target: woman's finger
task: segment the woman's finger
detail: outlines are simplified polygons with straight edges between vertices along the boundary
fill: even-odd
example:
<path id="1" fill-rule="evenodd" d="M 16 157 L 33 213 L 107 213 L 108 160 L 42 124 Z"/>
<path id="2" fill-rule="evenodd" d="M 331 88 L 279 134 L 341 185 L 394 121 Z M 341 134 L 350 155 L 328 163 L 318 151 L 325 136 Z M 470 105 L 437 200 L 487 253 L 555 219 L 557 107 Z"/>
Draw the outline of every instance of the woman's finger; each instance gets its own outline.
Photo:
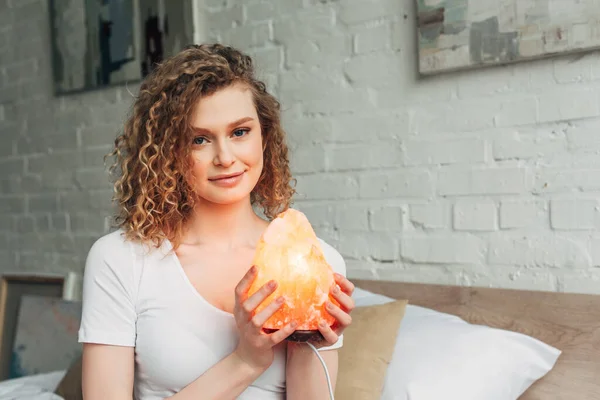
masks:
<path id="1" fill-rule="evenodd" d="M 338 273 L 334 273 L 334 279 L 344 293 L 351 295 L 353 292 L 355 288 L 354 284 L 347 279 L 347 278 L 342 275 Z"/>
<path id="2" fill-rule="evenodd" d="M 269 281 L 243 302 L 242 308 L 247 314 L 251 314 L 263 301 L 275 291 L 277 287 L 277 283 L 274 281 Z"/>
<path id="3" fill-rule="evenodd" d="M 250 289 L 251 285 L 256 277 L 257 271 L 256 266 L 252 266 L 246 273 L 236 286 L 235 291 L 234 290 L 236 300 L 236 304 L 241 304 L 246 300 L 248 291 Z"/>
<path id="4" fill-rule="evenodd" d="M 324 338 L 326 343 L 319 343 L 319 345 L 323 346 L 327 346 L 332 345 L 337 342 L 337 341 L 339 337 L 328 324 L 324 321 L 323 321 L 318 325 L 318 330 L 320 331 Z"/>
<path id="5" fill-rule="evenodd" d="M 335 318 L 338 326 L 342 329 L 348 326 L 352 323 L 352 317 L 347 313 L 337 306 L 331 302 L 327 300 L 326 306 L 327 312 Z"/>
<path id="6" fill-rule="evenodd" d="M 273 346 L 278 344 L 284 340 L 294 332 L 297 325 L 296 321 L 293 321 L 287 325 L 283 328 L 276 331 L 269 335 L 269 338 Z"/>
<path id="7" fill-rule="evenodd" d="M 285 300 L 283 296 L 280 296 L 255 315 L 252 319 L 252 323 L 254 327 L 260 330 L 268 319 L 276 312 L 281 308 Z"/>
<path id="8" fill-rule="evenodd" d="M 351 296 L 342 291 L 336 284 L 332 289 L 332 296 L 339 302 L 342 309 L 348 313 L 354 309 L 355 303 Z"/>

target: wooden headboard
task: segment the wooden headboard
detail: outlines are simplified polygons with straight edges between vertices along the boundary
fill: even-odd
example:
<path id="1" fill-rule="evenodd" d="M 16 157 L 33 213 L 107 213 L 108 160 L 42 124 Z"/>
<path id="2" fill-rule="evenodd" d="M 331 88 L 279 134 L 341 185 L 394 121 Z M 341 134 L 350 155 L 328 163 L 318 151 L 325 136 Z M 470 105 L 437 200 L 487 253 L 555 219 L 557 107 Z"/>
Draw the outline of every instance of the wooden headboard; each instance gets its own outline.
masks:
<path id="1" fill-rule="evenodd" d="M 460 316 L 468 322 L 519 332 L 536 338 L 561 350 L 562 353 L 554 368 L 548 374 L 533 385 L 519 400 L 527 400 L 582 399 L 589 400 L 600 399 L 600 296 L 579 294 L 488 288 L 465 287 L 427 284 L 358 280 L 352 280 L 356 286 L 368 291 L 399 299 L 408 299 L 409 303 Z"/>

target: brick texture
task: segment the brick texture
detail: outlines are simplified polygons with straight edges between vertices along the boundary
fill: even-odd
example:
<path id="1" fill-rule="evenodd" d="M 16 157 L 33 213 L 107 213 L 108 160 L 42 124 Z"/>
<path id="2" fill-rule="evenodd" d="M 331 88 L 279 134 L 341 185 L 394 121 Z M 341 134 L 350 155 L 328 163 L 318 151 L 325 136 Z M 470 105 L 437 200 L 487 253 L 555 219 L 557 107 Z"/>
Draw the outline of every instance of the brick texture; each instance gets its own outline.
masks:
<path id="1" fill-rule="evenodd" d="M 108 150 L 130 105 L 130 99 L 125 88 L 121 87 L 61 97 L 53 96 L 51 80 L 52 75 L 48 40 L 49 18 L 47 1 L 9 1 L 1 11 L 3 24 L 0 41 L 0 231 L 4 232 L 0 241 L 0 253 L 4 256 L 0 272 L 42 272 L 63 273 L 74 271 L 81 274 L 87 252 L 95 239 L 109 230 L 104 220 L 110 213 L 110 185 L 104 169 L 102 157 Z"/>
<path id="2" fill-rule="evenodd" d="M 415 77 L 415 18 L 412 0 L 355 0 L 321 1 L 314 0 L 244 1 L 209 0 L 196 20 L 205 22 L 196 37 L 237 45 L 255 57 L 258 71 L 282 104 L 284 126 L 290 139 L 293 170 L 298 180 L 296 206 L 307 214 L 319 235 L 339 249 L 347 261 L 349 277 L 594 293 L 600 293 L 599 209 L 597 198 L 600 193 L 600 90 L 600 53 L 591 53 L 580 59 L 557 57 L 543 61 L 456 73 L 420 81 Z M 81 272 L 90 243 L 108 230 L 111 190 L 102 162 L 132 101 L 125 86 L 56 98 L 52 95 L 47 1 L 2 1 L 0 40 L 0 254 L 3 260 L 1 271 Z"/>

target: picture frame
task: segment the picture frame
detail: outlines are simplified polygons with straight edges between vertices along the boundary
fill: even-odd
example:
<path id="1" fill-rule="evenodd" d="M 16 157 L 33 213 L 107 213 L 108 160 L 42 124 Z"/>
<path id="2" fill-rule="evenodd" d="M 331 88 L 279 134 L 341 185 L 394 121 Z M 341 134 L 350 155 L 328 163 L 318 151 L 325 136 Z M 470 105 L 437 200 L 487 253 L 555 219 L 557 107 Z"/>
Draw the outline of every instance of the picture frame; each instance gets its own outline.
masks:
<path id="1" fill-rule="evenodd" d="M 530 1 L 522 0 L 505 0 L 501 2 L 484 2 L 476 0 L 415 0 L 417 15 L 417 39 L 419 63 L 419 72 L 422 77 L 443 73 L 511 64 L 549 58 L 565 54 L 580 55 L 600 49 L 600 10 L 596 0 L 582 0 L 575 2 L 560 0 Z"/>
<path id="2" fill-rule="evenodd" d="M 36 274 L 5 274 L 0 277 L 0 380 L 9 379 L 13 348 L 15 340 L 16 331 L 22 296 L 27 295 L 48 296 L 62 299 L 64 294 L 66 277 L 61 275 L 34 273 Z"/>
<path id="3" fill-rule="evenodd" d="M 82 305 L 80 301 L 65 300 L 58 297 L 33 295 L 22 295 L 21 300 L 10 366 L 9 379 L 53 372 L 57 370 L 67 370 L 82 355 L 82 344 L 78 342 L 78 332 L 81 320 Z"/>
<path id="4" fill-rule="evenodd" d="M 194 42 L 194 25 L 193 0 L 73 0 L 69 1 L 55 0 L 48 0 L 50 33 L 49 31 L 54 96 L 60 96 L 141 82 L 163 59 L 177 53 Z"/>

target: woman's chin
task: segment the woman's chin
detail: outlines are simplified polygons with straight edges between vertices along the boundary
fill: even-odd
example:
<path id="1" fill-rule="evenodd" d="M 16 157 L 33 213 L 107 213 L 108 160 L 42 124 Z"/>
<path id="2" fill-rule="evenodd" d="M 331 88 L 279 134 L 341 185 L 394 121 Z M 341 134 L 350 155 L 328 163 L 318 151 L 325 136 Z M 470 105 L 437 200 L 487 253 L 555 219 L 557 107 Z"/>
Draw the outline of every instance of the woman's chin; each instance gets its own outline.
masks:
<path id="1" fill-rule="evenodd" d="M 249 201 L 250 197 L 250 192 L 245 190 L 230 190 L 225 193 L 211 193 L 210 195 L 202 196 L 203 200 L 209 203 L 220 205 L 233 205 L 245 201 Z"/>

